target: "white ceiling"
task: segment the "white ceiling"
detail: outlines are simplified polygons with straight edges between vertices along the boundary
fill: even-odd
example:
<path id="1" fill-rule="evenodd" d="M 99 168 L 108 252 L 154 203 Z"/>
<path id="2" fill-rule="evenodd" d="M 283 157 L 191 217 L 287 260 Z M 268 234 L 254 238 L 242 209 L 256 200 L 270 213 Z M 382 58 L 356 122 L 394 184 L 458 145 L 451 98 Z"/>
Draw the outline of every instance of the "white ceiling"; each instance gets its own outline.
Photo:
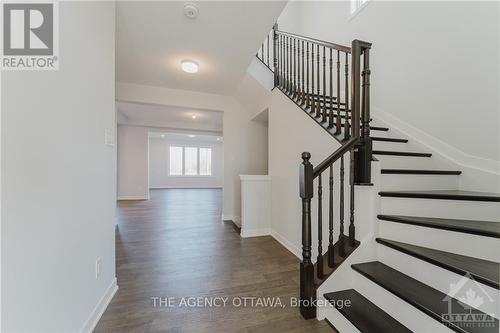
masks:
<path id="1" fill-rule="evenodd" d="M 191 109 L 161 105 L 136 103 L 116 101 L 116 105 L 119 113 L 118 123 L 122 125 L 133 125 L 153 127 L 160 127 L 174 129 L 200 130 L 207 131 L 222 132 L 223 116 L 223 112 L 197 109 Z M 191 118 L 195 115 L 196 119 Z"/>
<path id="2" fill-rule="evenodd" d="M 184 2 L 172 1 L 119 1 L 116 5 L 116 78 L 118 82 L 124 82 L 228 95 L 232 95 L 263 40 L 285 6 L 286 1 L 201 1 L 195 2 L 199 9 L 199 18 L 189 19 L 183 15 Z M 180 62 L 185 59 L 193 60 L 199 63 L 200 69 L 197 74 L 184 73 L 180 68 Z"/>

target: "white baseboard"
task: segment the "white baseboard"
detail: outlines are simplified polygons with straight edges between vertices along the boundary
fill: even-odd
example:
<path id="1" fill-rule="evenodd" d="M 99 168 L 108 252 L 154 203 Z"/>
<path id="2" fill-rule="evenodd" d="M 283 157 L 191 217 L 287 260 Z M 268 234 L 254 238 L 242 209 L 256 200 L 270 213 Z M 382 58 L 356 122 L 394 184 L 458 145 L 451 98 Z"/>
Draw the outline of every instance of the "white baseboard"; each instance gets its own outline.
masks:
<path id="1" fill-rule="evenodd" d="M 287 239 L 275 231 L 271 229 L 271 236 L 287 249 L 289 251 L 302 261 L 302 251 L 296 246 Z"/>
<path id="2" fill-rule="evenodd" d="M 230 220 L 234 222 L 240 229 L 241 227 L 241 218 L 238 216 L 222 215 L 221 220 L 222 218 L 222 221 Z"/>
<path id="3" fill-rule="evenodd" d="M 240 235 L 243 238 L 258 237 L 262 236 L 266 236 L 271 235 L 271 230 L 270 228 L 254 229 L 246 229 L 242 228 Z"/>
<path id="4" fill-rule="evenodd" d="M 80 332 L 85 333 L 91 333 L 94 329 L 107 307 L 116 293 L 118 289 L 117 281 L 116 277 L 115 277 L 93 310 L 91 314 L 83 326 Z"/>
<path id="5" fill-rule="evenodd" d="M 118 196 L 117 199 L 118 201 L 125 200 L 149 200 L 149 195 L 145 196 Z"/>
<path id="6" fill-rule="evenodd" d="M 224 188 L 221 186 L 151 186 L 150 189 L 219 189 Z"/>

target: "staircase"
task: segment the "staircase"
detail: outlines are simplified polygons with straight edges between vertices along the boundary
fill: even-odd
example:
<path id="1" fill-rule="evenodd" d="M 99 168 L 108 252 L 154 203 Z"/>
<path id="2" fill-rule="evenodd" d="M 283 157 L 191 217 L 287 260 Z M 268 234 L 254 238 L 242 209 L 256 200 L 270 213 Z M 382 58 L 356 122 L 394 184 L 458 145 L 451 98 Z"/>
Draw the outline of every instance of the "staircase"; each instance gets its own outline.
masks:
<path id="1" fill-rule="evenodd" d="M 370 43 L 355 41 L 348 47 L 281 31 L 275 26 L 256 56 L 274 73 L 275 87 L 287 96 L 320 127 L 337 140 L 341 146 L 315 168 L 309 162 L 311 155 L 306 152 L 302 154 L 303 162 L 300 167 L 300 196 L 302 200 L 302 237 L 303 259 L 300 265 L 300 297 L 302 302 L 300 312 L 307 320 L 317 316 L 315 302 L 320 296 L 329 301 L 333 307 L 325 310 L 327 320 L 340 331 L 379 332 L 499 332 L 498 310 L 493 315 L 485 302 L 493 302 L 493 307 L 499 308 L 500 264 L 500 194 L 458 190 L 461 170 L 453 168 L 401 135 L 392 136 L 392 131 L 386 126 L 375 126 L 370 116 L 370 74 L 369 59 Z M 355 224 L 364 222 L 355 219 L 355 186 L 372 186 L 371 161 L 381 163 L 378 198 L 381 203 L 381 212 L 372 218 L 378 222 L 373 251 L 377 251 L 375 260 L 356 262 L 350 265 L 351 288 L 336 290 L 334 273 L 350 256 L 359 251 L 360 241 L 356 239 Z M 323 247 L 323 212 L 328 216 L 328 245 Z M 312 258 L 312 229 L 316 227 L 317 238 L 317 257 L 314 264 Z M 318 296 L 322 283 L 332 278 L 333 289 Z M 328 200 L 323 199 L 323 178 L 327 178 Z M 317 225 L 313 225 L 311 218 L 313 209 L 317 210 Z M 334 208 L 334 195 L 340 197 L 338 210 Z M 316 193 L 317 203 L 314 209 L 310 203 Z M 339 179 L 334 178 L 334 167 L 339 169 Z M 340 227 L 337 233 L 332 229 L 337 220 Z M 339 193 L 334 193 L 334 183 L 339 185 Z M 461 294 L 452 288 L 466 288 Z M 367 203 L 356 201 L 358 208 Z M 347 218 L 344 206 L 349 207 Z"/>

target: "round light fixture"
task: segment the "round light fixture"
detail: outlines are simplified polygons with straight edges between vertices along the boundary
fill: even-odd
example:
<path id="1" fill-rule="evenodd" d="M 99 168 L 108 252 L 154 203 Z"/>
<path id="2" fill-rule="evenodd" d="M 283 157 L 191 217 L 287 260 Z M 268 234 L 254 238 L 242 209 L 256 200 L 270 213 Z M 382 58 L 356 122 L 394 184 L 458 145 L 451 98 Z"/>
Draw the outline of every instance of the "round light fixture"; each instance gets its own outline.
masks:
<path id="1" fill-rule="evenodd" d="M 199 13 L 198 7 L 193 3 L 186 3 L 184 6 L 184 13 L 187 18 L 191 19 L 195 19 L 198 17 Z"/>
<path id="2" fill-rule="evenodd" d="M 161 134 L 161 138 L 165 138 L 165 134 Z"/>
<path id="3" fill-rule="evenodd" d="M 193 138 L 196 136 L 194 135 L 188 135 L 188 137 Z"/>
<path id="4" fill-rule="evenodd" d="M 196 115 L 192 115 L 191 117 L 192 119 L 196 119 L 198 117 Z"/>
<path id="5" fill-rule="evenodd" d="M 197 73 L 199 69 L 199 65 L 195 62 L 190 60 L 183 60 L 181 63 L 181 67 L 184 72 L 191 73 Z"/>

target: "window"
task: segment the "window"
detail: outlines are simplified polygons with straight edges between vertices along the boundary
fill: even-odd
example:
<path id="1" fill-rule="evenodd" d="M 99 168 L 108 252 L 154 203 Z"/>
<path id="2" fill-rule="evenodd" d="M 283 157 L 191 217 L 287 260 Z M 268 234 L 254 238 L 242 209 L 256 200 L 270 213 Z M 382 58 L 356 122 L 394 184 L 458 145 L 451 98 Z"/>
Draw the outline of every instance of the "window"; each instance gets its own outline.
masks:
<path id="1" fill-rule="evenodd" d="M 174 176 L 212 176 L 212 148 L 192 147 L 170 146 L 169 153 L 169 175 Z"/>
<path id="2" fill-rule="evenodd" d="M 212 160 L 211 159 L 211 149 L 209 148 L 200 148 L 199 151 L 199 161 L 200 159 L 199 174 L 202 175 L 210 175 L 212 174 L 211 165 Z"/>
<path id="3" fill-rule="evenodd" d="M 357 13 L 357 11 L 361 9 L 365 3 L 366 3 L 370 0 L 351 0 L 351 15 L 353 15 Z"/>
<path id="4" fill-rule="evenodd" d="M 183 147 L 170 146 L 170 155 L 169 174 L 172 175 L 182 175 L 183 173 Z"/>

